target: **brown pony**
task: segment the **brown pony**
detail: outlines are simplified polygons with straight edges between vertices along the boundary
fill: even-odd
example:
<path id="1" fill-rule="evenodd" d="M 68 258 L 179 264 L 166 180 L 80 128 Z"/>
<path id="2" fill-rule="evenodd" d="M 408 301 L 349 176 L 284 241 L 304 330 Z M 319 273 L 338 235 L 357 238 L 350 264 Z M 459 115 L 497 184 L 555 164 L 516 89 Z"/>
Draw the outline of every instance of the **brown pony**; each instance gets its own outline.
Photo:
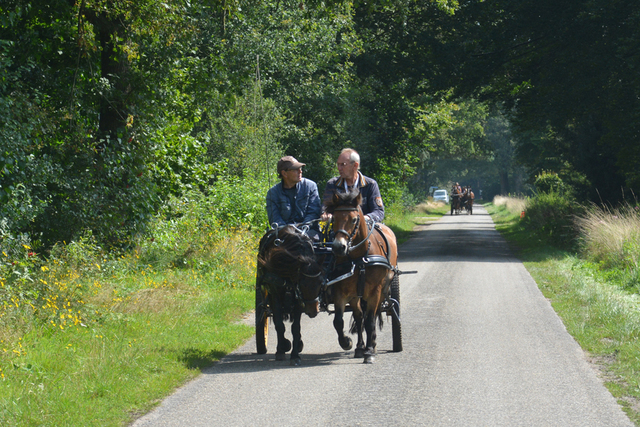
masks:
<path id="1" fill-rule="evenodd" d="M 377 317 L 382 322 L 380 307 L 388 294 L 391 282 L 397 272 L 397 245 L 394 233 L 384 224 L 376 223 L 369 227 L 360 206 L 361 198 L 359 190 L 348 193 L 335 193 L 326 211 L 333 215 L 332 228 L 335 235 L 331 249 L 336 259 L 336 272 L 340 273 L 354 269 L 355 273 L 333 285 L 332 294 L 335 311 L 334 326 L 338 334 L 339 343 L 344 350 L 351 350 L 353 341 L 344 334 L 344 322 L 343 317 L 347 303 L 352 308 L 354 324 L 352 331 L 357 332 L 358 338 L 355 353 L 356 358 L 364 357 L 364 363 L 373 363 L 376 351 L 376 331 L 375 322 Z M 366 346 L 363 338 L 363 325 L 367 335 Z"/>
<path id="2" fill-rule="evenodd" d="M 291 350 L 290 360 L 292 365 L 300 365 L 300 353 L 303 347 L 300 324 L 302 312 L 313 318 L 319 313 L 319 294 L 324 279 L 322 270 L 314 255 L 313 245 L 309 236 L 292 226 L 287 226 L 275 230 L 271 230 L 264 235 L 260 242 L 256 280 L 256 341 L 258 353 L 262 354 L 266 353 L 266 336 L 268 328 L 268 316 L 270 310 L 278 338 L 276 353 L 276 360 L 285 360 L 285 353 Z M 285 320 L 292 320 L 291 332 L 293 336 L 293 345 L 285 336 Z"/>

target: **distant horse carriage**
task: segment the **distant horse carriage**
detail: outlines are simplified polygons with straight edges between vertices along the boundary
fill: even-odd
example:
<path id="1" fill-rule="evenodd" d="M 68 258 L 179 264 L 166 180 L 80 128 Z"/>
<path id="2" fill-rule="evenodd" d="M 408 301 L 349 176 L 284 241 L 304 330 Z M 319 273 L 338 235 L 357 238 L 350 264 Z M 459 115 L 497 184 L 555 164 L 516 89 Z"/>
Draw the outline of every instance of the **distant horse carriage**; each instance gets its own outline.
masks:
<path id="1" fill-rule="evenodd" d="M 463 189 L 457 186 L 454 186 L 451 192 L 451 215 L 456 214 L 461 214 L 463 209 L 469 214 L 473 214 L 474 193 L 472 192 L 470 187 L 466 187 Z"/>
<path id="2" fill-rule="evenodd" d="M 305 225 L 301 228 L 289 226 L 284 229 L 269 231 L 261 241 L 256 289 L 256 343 L 258 354 L 267 353 L 268 319 L 272 317 L 278 333 L 276 360 L 284 360 L 284 354 L 292 347 L 291 364 L 296 365 L 300 363 L 299 353 L 302 349 L 300 326 L 300 317 L 303 311 L 313 318 L 320 310 L 335 314 L 333 323 L 337 333 L 340 346 L 345 350 L 350 350 L 353 345 L 352 339 L 345 335 L 343 314 L 352 310 L 353 316 L 350 332 L 358 334 L 354 357 L 364 359 L 364 363 L 373 363 L 376 351 L 376 319 L 381 327 L 384 313 L 391 318 L 393 352 L 403 351 L 400 315 L 400 297 L 399 274 L 416 273 L 399 271 L 397 267 L 397 245 L 394 233 L 384 224 L 367 222 L 359 206 L 361 201 L 359 191 L 351 192 L 336 194 L 327 210 L 333 214 L 332 224 L 325 231 L 325 242 L 312 243 L 306 234 Z M 292 346 L 284 337 L 284 324 L 279 324 L 284 320 L 282 306 L 292 306 L 289 310 L 294 342 Z M 297 234 L 299 242 L 287 232 L 283 233 L 287 228 Z M 368 335 L 365 343 L 363 331 Z M 268 237 L 277 234 L 278 238 Z"/>

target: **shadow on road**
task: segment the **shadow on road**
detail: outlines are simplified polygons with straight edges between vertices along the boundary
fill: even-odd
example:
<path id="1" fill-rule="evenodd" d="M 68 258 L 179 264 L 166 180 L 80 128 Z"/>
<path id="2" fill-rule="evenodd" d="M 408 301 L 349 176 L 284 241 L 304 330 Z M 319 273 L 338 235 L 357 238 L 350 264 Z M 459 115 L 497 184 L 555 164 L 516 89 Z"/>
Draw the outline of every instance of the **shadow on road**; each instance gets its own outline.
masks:
<path id="1" fill-rule="evenodd" d="M 349 363 L 353 363 L 350 357 L 344 352 L 333 352 L 335 353 L 317 354 L 301 354 L 302 362 L 301 366 L 291 366 L 289 360 L 289 354 L 285 361 L 275 361 L 275 354 L 267 354 L 261 355 L 254 353 L 250 354 L 242 353 L 233 353 L 228 355 L 222 359 L 215 365 L 203 370 L 203 374 L 208 375 L 245 373 L 276 370 L 283 369 L 295 369 L 315 367 L 326 365 L 334 365 L 342 360 Z M 382 355 L 385 351 L 379 351 Z"/>
<path id="2" fill-rule="evenodd" d="M 460 262 L 518 262 L 506 242 L 495 229 L 486 227 L 487 223 L 478 223 L 479 227 L 474 227 L 475 223 L 465 223 L 465 228 L 448 228 L 428 226 L 418 231 L 413 232 L 411 238 L 399 247 L 399 262 L 406 262 L 418 261 L 435 262 L 451 261 Z"/>

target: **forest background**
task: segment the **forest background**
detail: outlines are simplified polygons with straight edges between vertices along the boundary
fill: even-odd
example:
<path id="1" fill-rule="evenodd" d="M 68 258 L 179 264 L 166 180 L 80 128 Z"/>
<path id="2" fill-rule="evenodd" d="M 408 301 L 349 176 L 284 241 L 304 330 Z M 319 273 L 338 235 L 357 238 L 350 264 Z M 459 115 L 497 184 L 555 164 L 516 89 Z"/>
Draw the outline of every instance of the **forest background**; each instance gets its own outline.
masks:
<path id="1" fill-rule="evenodd" d="M 568 205 L 593 202 L 605 206 L 634 201 L 640 180 L 640 3 L 628 0 L 430 0 L 312 1 L 174 0 L 2 0 L 0 14 L 0 379 L 11 369 L 0 411 L 12 421 L 40 423 L 39 413 L 54 413 L 50 405 L 59 405 L 63 415 L 80 400 L 118 396 L 134 386 L 146 386 L 161 394 L 173 388 L 139 383 L 138 378 L 154 376 L 165 353 L 149 349 L 147 364 L 127 382 L 110 384 L 110 371 L 121 362 L 105 359 L 110 365 L 57 369 L 70 360 L 63 355 L 80 346 L 70 329 L 82 328 L 95 343 L 84 350 L 121 358 L 124 367 L 150 335 L 144 325 L 156 323 L 161 336 L 162 315 L 170 319 L 180 310 L 211 313 L 213 325 L 197 327 L 203 316 L 194 316 L 192 337 L 218 325 L 216 318 L 244 307 L 234 292 L 251 286 L 256 240 L 268 226 L 263 202 L 268 188 L 277 182 L 276 161 L 286 153 L 307 164 L 303 175 L 317 182 L 321 192 L 327 179 L 336 174 L 335 162 L 340 149 L 351 146 L 361 153 L 363 173 L 377 179 L 390 217 L 423 201 L 432 186 L 447 188 L 456 180 L 490 201 L 497 194 L 534 194 L 543 181 Z M 55 390 L 38 402 L 39 385 L 61 381 L 72 371 L 90 370 L 78 399 Z M 190 368 L 205 365 L 233 347 L 233 342 L 212 352 L 211 337 L 203 337 L 201 353 L 174 356 Z M 125 325 L 136 324 L 136 336 L 123 332 Z M 104 407 L 107 418 L 113 415 L 111 399 Z M 122 407 L 147 407 L 130 399 Z M 15 403 L 28 394 L 27 409 Z M 142 324 L 134 321 L 142 310 L 146 313 Z M 58 362 L 46 362 L 59 353 Z"/>
<path id="2" fill-rule="evenodd" d="M 143 233 L 161 205 L 194 189 L 213 199 L 218 218 L 228 225 L 251 224 L 266 227 L 262 195 L 276 181 L 275 162 L 286 153 L 308 164 L 304 175 L 322 184 L 335 173 L 334 162 L 340 149 L 349 146 L 361 152 L 363 172 L 378 179 L 388 205 L 422 200 L 429 188 L 459 181 L 486 195 L 527 192 L 531 179 L 543 171 L 555 172 L 584 200 L 617 203 L 639 185 L 640 80 L 637 74 L 640 6 L 630 1 L 439 1 L 226 1 L 6 0 L 0 7 L 0 212 L 3 235 L 26 235 L 35 249 L 46 251 L 58 242 L 72 242 L 89 231 L 107 246 L 120 246 Z"/>

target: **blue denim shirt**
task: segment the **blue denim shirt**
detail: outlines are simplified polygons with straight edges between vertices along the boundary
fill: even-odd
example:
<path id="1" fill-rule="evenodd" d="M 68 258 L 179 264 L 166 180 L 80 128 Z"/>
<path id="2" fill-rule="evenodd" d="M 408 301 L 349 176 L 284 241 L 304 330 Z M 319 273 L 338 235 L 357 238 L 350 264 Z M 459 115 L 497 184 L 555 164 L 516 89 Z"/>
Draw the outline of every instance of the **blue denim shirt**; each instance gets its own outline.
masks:
<path id="1" fill-rule="evenodd" d="M 316 183 L 303 177 L 300 182 L 296 184 L 296 190 L 293 204 L 285 192 L 282 181 L 271 187 L 266 196 L 266 206 L 270 226 L 275 223 L 276 225 L 281 226 L 288 224 L 308 222 L 319 218 L 321 213 L 321 204 Z"/>

